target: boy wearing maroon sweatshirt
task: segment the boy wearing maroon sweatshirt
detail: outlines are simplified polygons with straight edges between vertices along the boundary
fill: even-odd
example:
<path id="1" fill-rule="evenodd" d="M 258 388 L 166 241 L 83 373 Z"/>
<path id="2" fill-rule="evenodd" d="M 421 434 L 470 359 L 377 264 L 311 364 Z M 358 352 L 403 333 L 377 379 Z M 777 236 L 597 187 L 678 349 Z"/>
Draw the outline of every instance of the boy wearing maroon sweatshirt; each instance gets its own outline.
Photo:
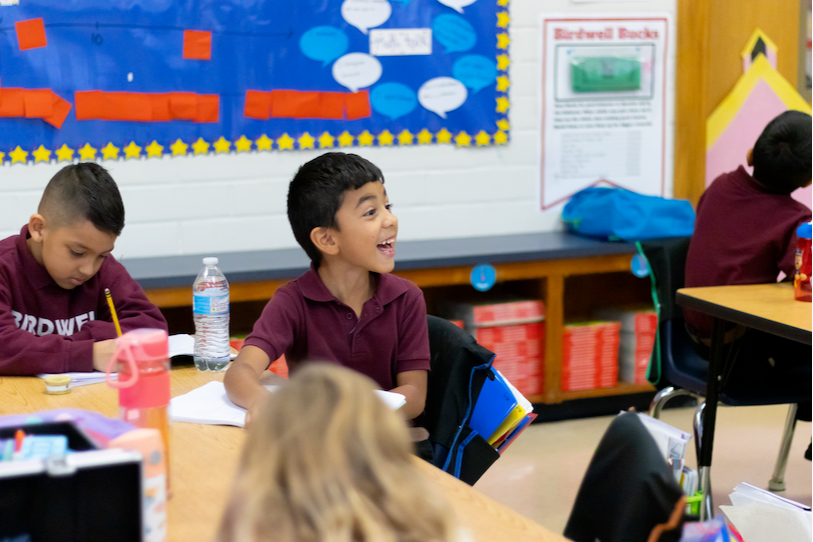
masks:
<path id="1" fill-rule="evenodd" d="M 32 215 L 19 234 L 0 241 L 0 375 L 26 375 L 80 371 L 105 370 L 115 348 L 116 329 L 104 293 L 105 287 L 110 289 L 123 333 L 138 328 L 168 328 L 160 310 L 148 300 L 140 287 L 111 255 L 114 245 L 124 226 L 124 207 L 118 188 L 106 170 L 95 163 L 81 163 L 64 167 L 51 180 L 45 189 L 36 214 Z"/>

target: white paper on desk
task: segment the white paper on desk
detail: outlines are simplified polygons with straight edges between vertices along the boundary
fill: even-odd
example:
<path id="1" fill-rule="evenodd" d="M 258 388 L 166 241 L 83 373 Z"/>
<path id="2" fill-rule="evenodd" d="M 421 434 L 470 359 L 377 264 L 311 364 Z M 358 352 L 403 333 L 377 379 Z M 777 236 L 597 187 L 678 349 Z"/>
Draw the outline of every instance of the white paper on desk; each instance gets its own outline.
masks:
<path id="1" fill-rule="evenodd" d="M 746 482 L 742 482 L 735 487 L 733 492 L 728 496 L 734 506 L 741 506 L 751 502 L 758 501 L 777 506 L 791 510 L 797 510 L 810 511 L 810 507 L 792 500 L 785 498 L 766 490 L 752 485 Z"/>
<path id="2" fill-rule="evenodd" d="M 813 533 L 813 528 L 811 524 L 811 512 L 787 509 L 757 500 L 741 506 L 719 506 L 728 519 L 747 542 L 809 542 Z"/>
<path id="3" fill-rule="evenodd" d="M 223 383 L 218 381 L 212 381 L 186 394 L 171 399 L 170 417 L 174 421 L 218 425 L 231 425 L 244 428 L 245 422 L 246 410 L 232 403 L 226 393 Z M 405 404 L 405 397 L 401 394 L 386 391 L 376 390 L 376 394 L 383 400 L 386 405 L 393 409 L 399 408 Z M 275 391 L 276 386 L 264 386 L 271 391 Z"/>
<path id="4" fill-rule="evenodd" d="M 81 372 L 59 373 L 61 375 L 68 376 L 72 379 L 69 388 L 73 388 L 90 384 L 105 382 L 105 377 L 106 373 L 97 371 L 91 372 Z M 43 379 L 56 374 L 38 374 L 38 377 Z M 117 373 L 111 373 L 111 379 L 116 381 L 118 376 Z"/>
<path id="5" fill-rule="evenodd" d="M 194 356 L 194 336 L 186 334 L 175 334 L 170 336 L 168 341 L 170 357 L 181 356 Z M 236 352 L 231 352 L 230 357 L 232 360 L 236 358 L 237 354 Z"/>

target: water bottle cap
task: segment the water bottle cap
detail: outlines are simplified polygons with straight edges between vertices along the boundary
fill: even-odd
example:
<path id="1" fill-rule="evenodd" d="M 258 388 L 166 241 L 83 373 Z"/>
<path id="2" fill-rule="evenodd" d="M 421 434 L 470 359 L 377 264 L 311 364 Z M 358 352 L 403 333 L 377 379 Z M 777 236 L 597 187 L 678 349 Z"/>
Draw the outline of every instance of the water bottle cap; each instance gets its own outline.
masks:
<path id="1" fill-rule="evenodd" d="M 136 362 L 145 361 L 157 361 L 169 358 L 168 345 L 168 336 L 166 331 L 158 329 L 137 329 L 127 332 L 118 339 L 118 349 L 127 349 L 131 351 Z"/>
<path id="2" fill-rule="evenodd" d="M 810 239 L 813 235 L 813 225 L 809 222 L 803 223 L 798 226 L 796 233 L 797 237 L 802 238 Z"/>
<path id="3" fill-rule="evenodd" d="M 217 257 L 207 257 L 203 258 L 203 264 L 207 266 L 212 266 L 217 265 L 219 261 Z"/>

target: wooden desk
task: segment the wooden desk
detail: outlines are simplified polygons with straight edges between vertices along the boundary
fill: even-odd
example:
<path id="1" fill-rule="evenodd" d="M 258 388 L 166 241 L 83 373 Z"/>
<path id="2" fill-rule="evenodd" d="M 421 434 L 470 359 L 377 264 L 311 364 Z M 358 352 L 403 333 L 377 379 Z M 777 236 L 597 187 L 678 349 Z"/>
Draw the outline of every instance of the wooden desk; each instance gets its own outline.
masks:
<path id="1" fill-rule="evenodd" d="M 811 304 L 797 301 L 793 298 L 793 288 L 791 283 L 774 283 L 772 284 L 724 286 L 699 288 L 685 288 L 678 290 L 676 300 L 679 305 L 705 313 L 717 318 L 760 330 L 802 343 L 811 344 Z"/>
<path id="2" fill-rule="evenodd" d="M 708 489 L 710 480 L 709 469 L 711 465 L 717 406 L 722 375 L 725 371 L 724 346 L 725 321 L 731 322 L 806 344 L 811 345 L 811 304 L 797 301 L 793 298 L 793 287 L 789 282 L 757 285 L 742 285 L 679 289 L 675 300 L 681 306 L 705 313 L 714 318 L 703 425 L 698 462 L 703 480 L 703 487 Z M 713 517 L 710 491 L 706 491 L 703 509 L 707 517 Z"/>
<path id="3" fill-rule="evenodd" d="M 170 542 L 204 541 L 213 537 L 226 501 L 244 437 L 242 428 L 174 422 L 171 429 L 171 482 L 172 496 L 168 508 Z M 565 538 L 548 530 L 489 498 L 449 475 L 416 458 L 416 465 L 441 487 L 464 524 L 478 541 L 510 540 L 514 542 L 535 541 L 565 542 Z M 29 413 L 62 408 L 77 408 L 95 411 L 111 417 L 117 414 L 117 392 L 101 383 L 76 388 L 66 395 L 45 395 L 43 380 L 33 377 L 1 377 L 0 382 L 0 416 Z M 212 380 L 222 380 L 223 373 L 200 372 L 191 366 L 172 370 L 172 397 L 184 394 Z"/>

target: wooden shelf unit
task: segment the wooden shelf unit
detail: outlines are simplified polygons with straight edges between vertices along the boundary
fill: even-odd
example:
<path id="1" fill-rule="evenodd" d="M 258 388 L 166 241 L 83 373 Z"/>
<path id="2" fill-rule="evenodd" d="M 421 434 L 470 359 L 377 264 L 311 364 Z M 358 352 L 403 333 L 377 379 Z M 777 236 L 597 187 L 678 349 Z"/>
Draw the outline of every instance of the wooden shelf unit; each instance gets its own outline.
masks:
<path id="1" fill-rule="evenodd" d="M 636 279 L 630 272 L 631 252 L 556 259 L 493 263 L 497 273 L 497 286 L 521 291 L 521 295 L 541 299 L 545 301 L 546 323 L 544 393 L 527 397 L 534 403 L 557 403 L 568 400 L 653 391 L 653 386 L 619 383 L 616 387 L 573 391 L 561 390 L 562 358 L 562 336 L 566 322 L 587 316 L 590 307 L 606 298 L 614 305 L 621 299 L 632 302 L 649 302 L 649 279 Z M 412 281 L 424 290 L 430 314 L 438 300 L 455 287 L 477 294 L 470 286 L 471 265 L 455 265 L 401 270 L 396 269 L 394 273 Z M 291 278 L 232 283 L 230 292 L 232 303 L 268 300 L 279 287 L 296 277 Z M 147 297 L 161 308 L 186 307 L 191 304 L 190 287 L 178 287 L 146 289 Z M 574 283 L 574 288 L 568 288 L 568 282 Z"/>

